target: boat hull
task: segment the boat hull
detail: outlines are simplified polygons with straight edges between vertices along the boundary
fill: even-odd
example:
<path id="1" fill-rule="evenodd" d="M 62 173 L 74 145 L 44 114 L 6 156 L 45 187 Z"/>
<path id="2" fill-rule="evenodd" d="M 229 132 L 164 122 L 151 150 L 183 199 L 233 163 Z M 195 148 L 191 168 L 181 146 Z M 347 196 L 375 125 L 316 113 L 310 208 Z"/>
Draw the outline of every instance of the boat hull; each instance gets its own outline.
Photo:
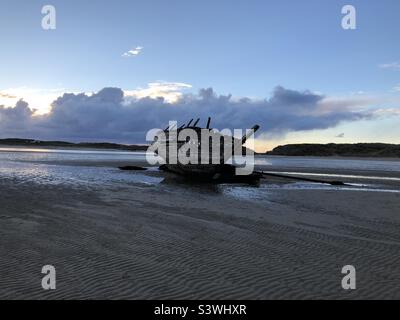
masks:
<path id="1" fill-rule="evenodd" d="M 258 184 L 261 178 L 261 175 L 257 173 L 253 173 L 249 175 L 236 175 L 236 169 L 234 166 L 225 164 L 219 165 L 185 165 L 177 164 L 173 165 L 167 164 L 160 167 L 160 170 L 173 173 L 194 181 L 220 184 L 223 183 L 230 183 L 253 184 Z"/>

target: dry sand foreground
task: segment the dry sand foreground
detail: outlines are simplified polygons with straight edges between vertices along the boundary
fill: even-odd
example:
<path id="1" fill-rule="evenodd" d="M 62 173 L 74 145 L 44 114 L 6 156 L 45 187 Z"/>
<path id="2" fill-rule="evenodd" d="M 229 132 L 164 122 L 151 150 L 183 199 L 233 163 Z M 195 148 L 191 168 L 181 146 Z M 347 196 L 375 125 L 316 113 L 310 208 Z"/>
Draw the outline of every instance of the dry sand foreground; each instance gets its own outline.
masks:
<path id="1" fill-rule="evenodd" d="M 400 299 L 400 194 L 333 190 L 298 190 L 266 189 L 254 195 L 251 188 L 242 188 L 238 197 L 236 188 L 217 188 L 165 183 L 155 185 L 138 183 L 91 187 L 89 183 L 81 186 L 37 184 L 17 178 L 5 178 L 0 181 L 0 275 L 0 299 L 77 299 L 81 298 L 130 299 L 294 299 L 338 298 L 343 299 L 375 298 Z M 350 292 L 341 289 L 341 267 L 352 263 L 357 269 L 357 290 Z M 57 290 L 49 292 L 41 289 L 41 267 L 47 264 L 55 265 L 57 272 Z"/>

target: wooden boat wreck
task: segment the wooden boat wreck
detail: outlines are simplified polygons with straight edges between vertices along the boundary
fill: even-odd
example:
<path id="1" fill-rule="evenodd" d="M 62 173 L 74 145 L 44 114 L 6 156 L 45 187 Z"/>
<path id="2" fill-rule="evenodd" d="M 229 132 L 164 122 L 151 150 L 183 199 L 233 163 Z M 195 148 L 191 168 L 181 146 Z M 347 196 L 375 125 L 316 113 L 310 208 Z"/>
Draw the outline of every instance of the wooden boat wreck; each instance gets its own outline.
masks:
<path id="1" fill-rule="evenodd" d="M 186 141 L 177 141 L 177 137 L 182 130 L 191 129 L 200 137 L 206 133 L 214 130 L 210 127 L 211 121 L 210 117 L 205 128 L 198 127 L 199 119 L 193 123 L 193 118 L 189 123 L 178 128 L 171 128 L 167 127 L 163 132 L 166 138 L 164 142 L 157 141 L 165 148 L 166 152 L 162 155 L 158 153 L 164 159 L 166 163 L 160 166 L 160 170 L 180 176 L 193 181 L 219 184 L 226 183 L 258 184 L 263 175 L 255 172 L 245 175 L 237 175 L 236 172 L 237 167 L 233 164 L 226 163 L 231 159 L 233 155 L 232 151 L 239 147 L 241 153 L 245 150 L 243 146 L 250 137 L 259 129 L 259 125 L 255 125 L 250 132 L 244 135 L 242 139 L 238 139 L 232 136 L 228 136 L 217 133 L 217 139 L 226 141 L 221 144 L 221 148 L 216 152 L 212 150 L 212 144 L 208 145 L 207 164 L 201 161 L 204 151 L 202 147 L 201 139 L 197 140 L 195 148 L 197 160 L 195 164 L 189 163 L 180 163 L 178 155 L 172 156 L 169 151 L 168 147 L 172 144 L 177 145 L 176 150 L 177 154 L 183 150 L 185 145 L 193 142 L 189 139 Z M 231 148 L 226 148 L 227 142 L 231 144 Z M 174 160 L 178 159 L 178 161 L 171 161 L 172 157 Z M 182 152 L 188 152 L 186 149 Z"/>
<path id="2" fill-rule="evenodd" d="M 206 133 L 215 130 L 210 128 L 211 119 L 209 117 L 206 128 L 198 127 L 199 119 L 193 124 L 193 118 L 190 122 L 179 127 L 176 126 L 172 128 L 168 127 L 162 131 L 164 138 L 160 141 L 159 136 L 154 140 L 150 147 L 157 144 L 163 146 L 165 151 L 160 153 L 154 150 L 165 162 L 158 168 L 163 172 L 172 174 L 183 178 L 189 181 L 219 184 L 229 183 L 234 184 L 245 184 L 258 185 L 261 179 L 268 177 L 315 183 L 328 184 L 334 186 L 352 186 L 341 181 L 330 181 L 320 180 L 312 178 L 300 177 L 296 175 L 285 175 L 274 172 L 252 171 L 249 175 L 238 175 L 236 165 L 227 162 L 233 157 L 232 150 L 236 156 L 238 146 L 242 152 L 247 149 L 243 146 L 250 137 L 260 128 L 256 125 L 240 139 L 231 136 L 223 135 L 217 132 L 217 138 L 224 139 L 224 143 L 218 152 L 209 151 L 205 157 L 209 157 L 207 163 L 200 161 L 203 155 L 202 143 L 198 140 L 194 142 L 189 139 L 185 141 L 178 140 L 179 133 L 186 129 L 191 129 L 200 137 Z M 192 144 L 191 150 L 195 150 L 198 157 L 196 163 L 183 163 L 174 160 L 179 160 L 179 152 L 189 152 L 185 146 Z M 148 169 L 135 166 L 118 167 L 120 170 L 129 171 L 142 171 Z M 169 147 L 171 145 L 175 146 L 173 153 L 171 154 Z M 226 150 L 227 145 L 232 147 Z M 213 148 L 210 144 L 208 148 Z"/>
<path id="3" fill-rule="evenodd" d="M 235 170 L 237 169 L 232 165 L 227 164 L 215 165 L 185 165 L 177 164 L 175 165 L 164 165 L 160 166 L 160 170 L 182 176 L 193 181 L 200 182 L 220 184 L 228 183 L 241 184 L 253 184 L 257 185 L 262 177 L 262 174 L 255 172 L 249 175 L 236 175 Z"/>

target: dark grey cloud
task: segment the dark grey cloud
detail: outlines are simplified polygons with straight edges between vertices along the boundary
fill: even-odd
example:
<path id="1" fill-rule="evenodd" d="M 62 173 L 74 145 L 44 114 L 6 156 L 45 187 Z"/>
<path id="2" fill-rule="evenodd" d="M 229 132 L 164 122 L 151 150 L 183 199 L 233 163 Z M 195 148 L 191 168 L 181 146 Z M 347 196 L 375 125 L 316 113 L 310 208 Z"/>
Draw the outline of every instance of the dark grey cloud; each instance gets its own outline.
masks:
<path id="1" fill-rule="evenodd" d="M 0 134 L 17 135 L 17 136 L 22 132 L 29 131 L 34 125 L 33 112 L 25 101 L 19 100 L 13 108 L 5 108 L 4 106 L 0 106 Z"/>
<path id="2" fill-rule="evenodd" d="M 327 107 L 324 96 L 308 91 L 303 92 L 277 87 L 269 99 L 259 100 L 247 98 L 236 99 L 229 95 L 219 95 L 211 88 L 200 90 L 198 94 L 184 94 L 176 103 L 169 103 L 162 98 L 154 99 L 148 98 L 136 99 L 129 97 L 124 97 L 123 91 L 118 88 L 105 88 L 93 95 L 79 94 L 65 94 L 53 102 L 51 113 L 41 116 L 33 116 L 32 112 L 24 101 L 19 101 L 15 108 L 6 108 L 0 105 L 0 137 L 29 137 L 39 139 L 65 139 L 77 141 L 90 140 L 101 140 L 137 143 L 145 142 L 145 135 L 148 130 L 154 128 L 165 128 L 170 120 L 176 120 L 180 123 L 186 122 L 192 118 L 202 118 L 204 123 L 209 115 L 213 118 L 213 126 L 220 129 L 227 128 L 249 128 L 256 124 L 261 125 L 262 132 L 277 135 L 292 131 L 322 129 L 333 127 L 344 121 L 355 121 L 372 117 L 371 113 L 359 110 L 352 100 L 347 104 L 341 100 L 341 109 Z"/>

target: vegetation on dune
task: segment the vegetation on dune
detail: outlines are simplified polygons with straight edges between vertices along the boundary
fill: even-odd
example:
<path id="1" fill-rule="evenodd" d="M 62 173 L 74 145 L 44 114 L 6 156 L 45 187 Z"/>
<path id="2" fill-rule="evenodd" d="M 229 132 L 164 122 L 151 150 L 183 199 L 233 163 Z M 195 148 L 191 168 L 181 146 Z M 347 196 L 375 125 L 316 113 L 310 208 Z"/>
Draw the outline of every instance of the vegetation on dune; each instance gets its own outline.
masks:
<path id="1" fill-rule="evenodd" d="M 117 150 L 136 151 L 143 151 L 147 150 L 148 146 L 144 145 L 128 145 L 112 143 L 100 142 L 99 143 L 93 142 L 88 142 L 76 143 L 61 141 L 44 141 L 29 139 L 18 139 L 12 138 L 10 139 L 0 139 L 0 145 L 16 146 L 33 147 L 51 147 L 84 148 L 107 149 Z"/>
<path id="2" fill-rule="evenodd" d="M 400 145 L 393 144 L 375 143 L 342 144 L 335 144 L 292 144 L 280 146 L 277 147 L 271 151 L 266 153 L 268 155 L 293 156 L 333 156 L 356 157 L 400 157 Z"/>

